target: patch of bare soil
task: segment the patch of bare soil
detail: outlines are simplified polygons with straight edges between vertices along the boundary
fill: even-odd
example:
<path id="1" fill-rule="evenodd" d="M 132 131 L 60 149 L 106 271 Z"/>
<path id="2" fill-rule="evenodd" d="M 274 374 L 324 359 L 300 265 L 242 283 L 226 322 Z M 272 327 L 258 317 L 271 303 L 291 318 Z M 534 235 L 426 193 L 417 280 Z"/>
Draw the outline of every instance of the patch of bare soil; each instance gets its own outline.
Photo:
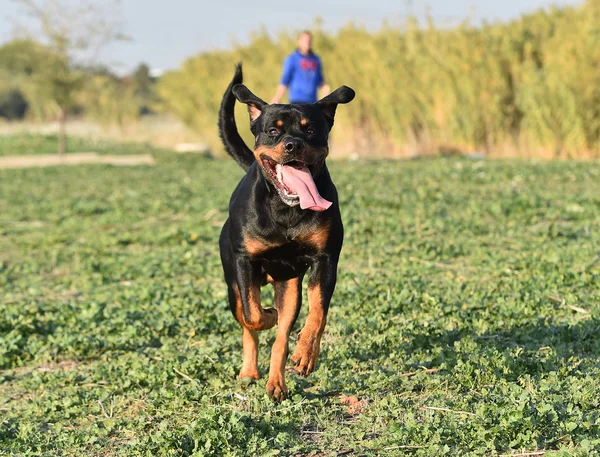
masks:
<path id="1" fill-rule="evenodd" d="M 61 157 L 57 155 L 36 155 L 14 156 L 6 156 L 0 157 L 0 169 L 7 169 L 56 166 L 67 165 L 94 164 L 108 164 L 118 166 L 153 165 L 156 163 L 153 157 L 147 154 L 139 155 L 99 155 L 96 153 L 91 152 L 89 153 L 70 153 Z"/>

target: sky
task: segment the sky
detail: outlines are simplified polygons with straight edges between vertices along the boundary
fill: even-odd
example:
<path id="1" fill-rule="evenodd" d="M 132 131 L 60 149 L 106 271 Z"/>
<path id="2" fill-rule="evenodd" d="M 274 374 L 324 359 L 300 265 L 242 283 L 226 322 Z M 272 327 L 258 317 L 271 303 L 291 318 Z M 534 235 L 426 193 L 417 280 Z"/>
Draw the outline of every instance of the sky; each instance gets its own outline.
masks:
<path id="1" fill-rule="evenodd" d="M 476 23 L 482 20 L 508 20 L 526 12 L 553 5 L 580 4 L 579 0 L 347 0 L 303 0 L 299 2 L 280 0 L 120 0 L 120 5 L 110 15 L 119 18 L 123 25 L 124 32 L 132 39 L 127 42 L 121 42 L 104 50 L 101 56 L 102 60 L 120 73 L 127 72 L 141 62 L 149 64 L 151 68 L 166 70 L 178 67 L 184 59 L 204 51 L 230 48 L 233 42 L 246 43 L 251 33 L 264 26 L 272 35 L 282 30 L 300 30 L 310 27 L 317 16 L 322 18 L 324 30 L 334 31 L 350 21 L 364 25 L 370 29 L 377 29 L 385 19 L 392 24 L 399 23 L 410 13 L 422 18 L 428 11 L 439 25 L 450 26 L 470 17 Z M 28 24 L 28 18 L 24 16 L 16 0 L 0 0 L 0 42 L 7 41 L 13 36 L 15 23 Z"/>

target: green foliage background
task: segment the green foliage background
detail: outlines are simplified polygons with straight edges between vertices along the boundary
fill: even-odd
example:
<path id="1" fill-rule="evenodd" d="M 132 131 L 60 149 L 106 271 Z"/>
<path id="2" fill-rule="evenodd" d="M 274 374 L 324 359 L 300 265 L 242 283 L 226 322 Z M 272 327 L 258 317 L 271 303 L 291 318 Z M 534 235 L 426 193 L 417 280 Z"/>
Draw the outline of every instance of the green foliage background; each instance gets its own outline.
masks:
<path id="1" fill-rule="evenodd" d="M 497 156 L 600 158 L 600 0 L 586 0 L 581 6 L 537 11 L 507 23 L 491 23 L 475 27 L 466 22 L 452 29 L 436 27 L 431 20 L 424 25 L 411 18 L 401 26 L 384 25 L 375 33 L 350 24 L 335 34 L 324 32 L 317 21 L 314 29 L 316 50 L 323 58 L 326 77 L 332 89 L 344 83 L 356 89 L 358 96 L 353 103 L 339 110 L 333 140 L 333 154 L 357 153 L 364 156 L 398 156 L 480 151 Z M 252 90 L 267 101 L 271 98 L 279 79 L 283 60 L 295 47 L 296 31 L 286 31 L 273 38 L 264 29 L 252 34 L 249 45 L 234 45 L 231 50 L 204 53 L 186 60 L 179 69 L 165 74 L 156 85 L 148 76 L 148 67 L 141 65 L 131 77 L 121 78 L 102 68 L 81 68 L 71 65 L 71 76 L 81 83 L 77 91 L 69 94 L 68 104 L 77 112 L 104 124 L 123 126 L 136 122 L 143 113 L 162 110 L 173 114 L 194 130 L 217 152 L 222 150 L 216 129 L 216 116 L 223 92 L 231 77 L 235 62 L 244 62 L 245 81 Z M 52 119 L 57 113 L 56 100 L 65 98 L 60 92 L 60 84 L 50 84 L 53 74 L 57 75 L 69 65 L 40 44 L 29 40 L 16 40 L 0 47 L 0 92 L 6 101 L 17 89 L 28 100 L 28 119 Z M 248 143 L 253 140 L 245 124 L 244 107 L 238 106 L 239 125 Z"/>
<path id="2" fill-rule="evenodd" d="M 27 102 L 28 107 L 26 115 L 29 121 L 55 120 L 59 109 L 58 102 L 67 107 L 71 114 L 84 115 L 101 124 L 117 125 L 121 127 L 138 119 L 143 107 L 154 104 L 152 91 L 154 82 L 149 80 L 147 74 L 148 68 L 141 65 L 131 78 L 121 78 L 102 67 L 89 68 L 77 66 L 64 57 L 35 41 L 27 39 L 11 41 L 0 47 L 0 95 L 15 90 L 22 94 Z M 139 82 L 145 77 L 144 83 Z"/>
<path id="3" fill-rule="evenodd" d="M 374 34 L 351 24 L 334 35 L 315 28 L 316 51 L 323 57 L 326 78 L 333 89 L 345 83 L 357 90 L 357 100 L 339 111 L 334 139 L 338 152 L 358 152 L 365 155 L 381 154 L 390 155 L 480 150 L 498 155 L 569 157 L 599 157 L 600 151 L 600 0 L 586 0 L 582 6 L 539 11 L 507 23 L 486 24 L 477 28 L 465 23 L 453 29 L 436 28 L 431 21 L 424 27 L 410 19 L 403 27 L 384 26 Z M 179 69 L 164 76 L 157 89 L 166 107 L 203 135 L 217 149 L 221 149 L 215 128 L 216 115 L 223 91 L 232 75 L 234 62 L 241 61 L 245 64 L 245 82 L 255 93 L 268 101 L 273 94 L 279 78 L 283 59 L 295 46 L 295 32 L 282 33 L 275 40 L 263 30 L 253 35 L 249 46 L 236 45 L 233 50 L 204 53 L 189 59 Z M 241 107 L 238 116 L 245 116 Z"/>

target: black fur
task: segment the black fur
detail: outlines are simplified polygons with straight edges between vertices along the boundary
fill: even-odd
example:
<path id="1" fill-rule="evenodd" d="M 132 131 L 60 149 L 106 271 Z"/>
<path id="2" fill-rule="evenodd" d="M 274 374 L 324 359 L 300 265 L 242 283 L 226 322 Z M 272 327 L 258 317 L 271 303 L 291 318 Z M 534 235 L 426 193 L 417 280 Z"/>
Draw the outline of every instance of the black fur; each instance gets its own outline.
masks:
<path id="1" fill-rule="evenodd" d="M 262 309 L 257 315 L 256 304 L 251 301 L 251 293 L 270 279 L 274 283 L 276 305 L 281 303 L 281 295 L 293 277 L 301 280 L 310 267 L 309 289 L 319 290 L 321 298 L 319 303 L 310 303 L 309 318 L 313 308 L 323 310 L 323 324 L 336 283 L 338 261 L 343 241 L 343 228 L 337 194 L 325 162 L 328 152 L 328 138 L 338 103 L 347 103 L 354 98 L 354 90 L 343 86 L 315 104 L 268 105 L 242 85 L 242 69 L 238 64 L 233 80 L 225 92 L 219 116 L 219 130 L 226 150 L 247 172 L 231 195 L 228 217 L 220 237 L 220 249 L 225 278 L 228 286 L 231 309 L 240 325 L 253 331 L 265 329 L 261 325 L 262 319 L 275 311 Z M 295 162 L 294 166 L 304 166 L 309 169 L 320 195 L 333 203 L 326 211 L 302 210 L 293 199 L 286 201 L 278 188 L 277 179 L 271 171 L 279 164 L 291 164 Z M 244 144 L 237 130 L 234 115 L 235 98 L 248 105 L 250 116 L 250 127 L 255 137 L 255 153 Z M 298 362 L 301 374 L 308 375 L 314 368 L 315 362 L 304 367 L 302 362 Z M 311 338 L 310 331 L 306 326 L 300 338 Z M 252 244 L 266 247 L 260 252 L 254 252 Z M 236 289 L 241 297 L 241 310 L 236 298 Z M 279 314 L 286 311 L 278 308 Z"/>
<path id="2" fill-rule="evenodd" d="M 237 129 L 234 113 L 234 108 L 236 99 L 232 92 L 233 86 L 242 82 L 243 77 L 241 64 L 237 64 L 233 79 L 226 90 L 220 107 L 218 124 L 220 136 L 225 148 L 228 153 L 244 170 L 248 170 L 254 161 L 254 155 L 240 136 Z"/>

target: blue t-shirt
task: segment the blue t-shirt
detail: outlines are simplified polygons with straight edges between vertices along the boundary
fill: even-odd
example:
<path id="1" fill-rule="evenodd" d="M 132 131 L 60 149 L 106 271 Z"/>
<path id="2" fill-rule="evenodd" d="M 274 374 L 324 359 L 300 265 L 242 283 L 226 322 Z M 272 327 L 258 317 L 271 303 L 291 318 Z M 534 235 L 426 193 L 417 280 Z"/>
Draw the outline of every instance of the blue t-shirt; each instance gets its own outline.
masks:
<path id="1" fill-rule="evenodd" d="M 297 50 L 287 57 L 284 63 L 282 76 L 280 83 L 288 87 L 290 103 L 315 103 L 317 100 L 317 88 L 322 85 L 324 81 L 322 73 L 322 66 L 319 57 L 313 53 L 304 56 Z"/>

